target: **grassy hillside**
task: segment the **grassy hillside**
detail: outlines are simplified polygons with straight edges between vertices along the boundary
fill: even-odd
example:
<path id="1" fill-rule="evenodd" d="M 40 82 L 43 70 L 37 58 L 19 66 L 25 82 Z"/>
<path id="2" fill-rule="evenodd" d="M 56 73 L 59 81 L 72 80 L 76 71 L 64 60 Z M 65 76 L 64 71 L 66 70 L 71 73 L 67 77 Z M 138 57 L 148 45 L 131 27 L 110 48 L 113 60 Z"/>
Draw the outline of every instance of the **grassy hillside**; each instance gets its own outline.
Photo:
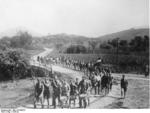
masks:
<path id="1" fill-rule="evenodd" d="M 49 35 L 37 38 L 34 38 L 34 40 L 35 44 L 39 45 L 43 45 L 49 47 L 53 47 L 57 45 L 59 46 L 63 45 L 68 46 L 66 45 L 76 44 L 83 45 L 87 46 L 89 41 L 95 41 L 99 43 L 106 42 L 109 40 L 115 39 L 116 38 L 120 38 L 121 40 L 125 40 L 129 41 L 135 37 L 136 36 L 142 36 L 142 37 L 146 35 L 149 36 L 149 29 L 147 28 L 142 28 L 138 29 L 130 29 L 114 33 L 102 36 L 96 37 L 90 38 L 92 37 L 88 37 L 76 35 L 63 34 Z"/>
<path id="2" fill-rule="evenodd" d="M 110 34 L 98 37 L 96 39 L 105 41 L 103 40 L 111 40 L 118 37 L 119 38 L 123 40 L 128 40 L 129 41 L 135 37 L 136 36 L 142 36 L 146 35 L 149 36 L 149 30 L 150 29 L 146 28 L 141 29 L 143 28 L 139 29 L 131 29 L 122 31 L 115 33 Z"/>

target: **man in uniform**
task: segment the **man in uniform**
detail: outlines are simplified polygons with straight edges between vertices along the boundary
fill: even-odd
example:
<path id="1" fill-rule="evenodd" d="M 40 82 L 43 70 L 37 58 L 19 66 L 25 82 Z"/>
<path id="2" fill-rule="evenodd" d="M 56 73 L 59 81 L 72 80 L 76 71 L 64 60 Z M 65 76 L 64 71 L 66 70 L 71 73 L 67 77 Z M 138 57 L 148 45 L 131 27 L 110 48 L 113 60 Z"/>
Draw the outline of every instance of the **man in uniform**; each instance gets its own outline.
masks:
<path id="1" fill-rule="evenodd" d="M 100 94 L 101 86 L 101 75 L 99 74 L 97 74 L 96 78 L 98 90 L 98 94 Z"/>
<path id="2" fill-rule="evenodd" d="M 80 79 L 76 78 L 75 84 L 77 87 L 77 91 L 79 91 L 79 80 Z"/>
<path id="3" fill-rule="evenodd" d="M 85 79 L 86 79 L 84 75 L 82 78 L 82 79 L 79 84 L 79 91 L 80 95 L 85 95 L 86 96 L 87 95 L 88 85 L 88 84 Z M 87 105 L 87 102 L 86 97 L 79 97 L 79 105 L 81 109 L 83 105 L 82 104 L 82 100 L 84 103 L 84 109 Z"/>
<path id="4" fill-rule="evenodd" d="M 49 101 L 50 95 L 50 91 L 49 86 L 50 88 L 50 83 L 48 79 L 45 79 L 44 86 L 44 102 L 46 98 L 48 105 L 48 109 L 49 107 Z"/>
<path id="5" fill-rule="evenodd" d="M 104 71 L 104 74 L 101 79 L 101 87 L 102 89 L 100 90 L 105 91 L 105 94 L 104 95 L 108 94 L 109 89 L 108 91 L 109 85 L 109 80 L 108 75 L 106 71 Z"/>
<path id="6" fill-rule="evenodd" d="M 58 76 L 55 76 L 52 82 L 53 91 L 53 95 L 52 104 L 54 107 L 55 109 L 56 107 L 56 100 L 58 97 L 58 103 L 60 103 L 60 98 L 61 90 L 61 86 L 60 82 L 57 77 Z"/>
<path id="7" fill-rule="evenodd" d="M 112 77 L 111 72 L 108 73 L 109 85 L 109 91 L 113 90 L 112 89 L 113 79 L 113 75 Z"/>
<path id="8" fill-rule="evenodd" d="M 37 78 L 37 82 L 35 86 L 35 90 L 34 95 L 35 93 L 34 104 L 34 108 L 36 108 L 36 102 L 39 102 L 40 101 L 42 109 L 44 107 L 43 103 L 43 99 L 44 87 L 43 82 L 38 79 Z"/>
<path id="9" fill-rule="evenodd" d="M 62 85 L 61 89 L 62 87 L 61 92 L 61 96 L 66 96 L 67 97 L 66 102 L 67 103 L 68 103 L 69 97 L 70 93 L 69 95 L 70 91 L 70 87 L 68 83 L 64 80 L 62 84 Z"/>
<path id="10" fill-rule="evenodd" d="M 95 96 L 97 93 L 97 87 L 98 83 L 97 78 L 97 73 L 95 72 L 93 72 L 93 75 L 91 80 L 92 84 L 92 87 L 94 88 Z"/>
<path id="11" fill-rule="evenodd" d="M 146 78 L 149 74 L 149 67 L 148 63 L 145 67 L 145 76 Z"/>
<path id="12" fill-rule="evenodd" d="M 78 86 L 74 83 L 73 82 L 71 79 L 70 84 L 70 95 L 69 106 L 71 106 L 71 101 L 74 101 L 74 105 L 75 107 L 77 92 L 78 94 Z"/>
<path id="13" fill-rule="evenodd" d="M 127 90 L 128 85 L 128 81 L 125 79 L 125 75 L 122 75 L 121 84 L 121 97 L 124 96 L 124 98 L 125 98 Z"/>

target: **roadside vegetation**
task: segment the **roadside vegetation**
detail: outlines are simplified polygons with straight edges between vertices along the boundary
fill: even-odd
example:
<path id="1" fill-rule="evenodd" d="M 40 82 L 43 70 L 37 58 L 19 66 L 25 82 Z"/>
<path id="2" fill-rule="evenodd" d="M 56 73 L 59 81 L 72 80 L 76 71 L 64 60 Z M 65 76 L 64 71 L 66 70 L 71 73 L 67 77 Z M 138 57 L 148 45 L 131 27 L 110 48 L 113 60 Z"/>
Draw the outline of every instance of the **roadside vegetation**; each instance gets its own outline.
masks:
<path id="1" fill-rule="evenodd" d="M 77 60 L 86 62 L 86 63 L 90 61 L 92 62 L 98 58 L 102 58 L 103 64 L 105 64 L 110 67 L 113 72 L 134 73 L 144 73 L 145 67 L 145 65 L 148 65 L 149 61 L 149 36 L 145 35 L 143 36 L 136 36 L 132 39 L 130 41 L 124 40 L 120 38 L 114 38 L 114 39 L 103 42 L 99 42 L 94 40 L 94 39 L 88 41 L 86 45 L 84 44 L 71 44 L 66 47 L 65 45 L 63 49 L 62 45 L 59 49 L 59 52 L 53 55 L 51 53 L 51 56 L 62 56 L 71 58 Z"/>
<path id="2" fill-rule="evenodd" d="M 39 50 L 41 53 L 42 49 L 37 47 L 36 47 L 32 44 L 33 38 L 31 35 L 26 32 L 20 32 L 14 36 L 10 37 L 4 37 L 1 39 L 0 40 L 0 81 L 8 80 L 12 80 L 12 81 L 23 78 L 31 76 L 31 69 L 32 69 L 29 63 L 30 58 L 34 53 L 38 53 Z M 32 50 L 32 55 L 31 53 Z"/>

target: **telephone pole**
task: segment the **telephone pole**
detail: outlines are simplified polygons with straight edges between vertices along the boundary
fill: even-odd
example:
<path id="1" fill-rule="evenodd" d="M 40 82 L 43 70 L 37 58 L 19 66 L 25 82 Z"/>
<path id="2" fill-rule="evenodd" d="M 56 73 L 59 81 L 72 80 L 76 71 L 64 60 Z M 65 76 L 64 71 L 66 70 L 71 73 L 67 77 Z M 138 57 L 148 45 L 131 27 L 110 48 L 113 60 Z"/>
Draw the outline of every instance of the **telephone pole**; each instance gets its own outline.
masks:
<path id="1" fill-rule="evenodd" d="M 117 40 L 117 72 L 119 69 L 119 59 L 118 61 L 119 53 L 119 39 L 121 38 L 116 38 Z"/>

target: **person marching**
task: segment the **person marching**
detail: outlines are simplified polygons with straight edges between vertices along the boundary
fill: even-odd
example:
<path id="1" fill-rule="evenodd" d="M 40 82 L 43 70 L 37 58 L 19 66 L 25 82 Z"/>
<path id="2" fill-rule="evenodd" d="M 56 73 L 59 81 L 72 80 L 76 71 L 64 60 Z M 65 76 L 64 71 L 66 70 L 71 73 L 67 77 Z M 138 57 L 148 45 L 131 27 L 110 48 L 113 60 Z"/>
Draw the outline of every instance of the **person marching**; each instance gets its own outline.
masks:
<path id="1" fill-rule="evenodd" d="M 56 75 L 53 80 L 51 86 L 52 84 L 53 90 L 53 94 L 52 98 L 53 97 L 52 101 L 52 105 L 53 105 L 55 109 L 56 107 L 56 100 L 58 97 L 58 102 L 60 105 L 60 98 L 61 90 L 61 86 L 60 82 L 57 77 Z"/>
<path id="2" fill-rule="evenodd" d="M 77 90 L 79 93 L 79 80 L 80 79 L 76 78 L 75 85 L 77 86 Z"/>
<path id="3" fill-rule="evenodd" d="M 121 97 L 125 98 L 126 96 L 127 89 L 128 85 L 128 81 L 125 79 L 125 75 L 122 75 L 121 82 Z"/>
<path id="4" fill-rule="evenodd" d="M 101 74 L 97 74 L 96 78 L 98 90 L 98 96 L 100 94 L 101 88 Z"/>
<path id="5" fill-rule="evenodd" d="M 80 95 L 79 100 L 79 104 L 80 108 L 84 107 L 85 109 L 87 105 L 87 102 L 86 97 L 88 88 L 88 84 L 85 79 L 86 79 L 84 75 L 82 78 L 82 79 L 79 84 L 79 93 Z M 84 97 L 80 96 L 82 95 L 86 95 Z M 83 107 L 82 102 L 83 100 L 84 105 Z"/>
<path id="6" fill-rule="evenodd" d="M 64 80 L 62 84 L 62 85 L 61 89 L 62 87 L 61 92 L 61 96 L 66 96 L 67 98 L 65 103 L 67 104 L 68 103 L 70 94 L 69 95 L 70 91 L 70 87 L 68 83 Z"/>
<path id="7" fill-rule="evenodd" d="M 92 92 L 94 88 L 94 90 L 95 96 L 97 93 L 97 78 L 96 80 L 97 75 L 94 71 L 91 76 L 89 78 L 91 81 L 92 86 L 91 91 Z"/>
<path id="8" fill-rule="evenodd" d="M 101 87 L 102 93 L 104 90 L 104 95 L 108 94 L 109 93 L 108 90 L 109 92 L 108 87 L 109 89 L 108 85 L 109 81 L 108 76 L 106 71 L 103 72 L 104 74 L 101 79 Z"/>
<path id="9" fill-rule="evenodd" d="M 87 102 L 88 107 L 90 104 L 90 98 L 92 85 L 90 80 L 88 78 L 86 82 L 87 82 L 87 88 L 88 86 L 87 91 L 87 98 L 88 104 Z"/>
<path id="10" fill-rule="evenodd" d="M 71 101 L 74 101 L 74 107 L 76 102 L 76 97 L 78 93 L 78 86 L 74 83 L 73 82 L 71 79 L 70 84 L 70 94 L 69 105 L 71 108 Z"/>
<path id="11" fill-rule="evenodd" d="M 95 96 L 98 92 L 97 90 L 98 86 L 98 78 L 97 80 L 98 76 L 96 72 L 95 71 L 93 78 L 92 83 L 93 81 L 93 85 L 95 92 Z"/>
<path id="12" fill-rule="evenodd" d="M 43 102 L 43 98 L 44 88 L 43 81 L 41 81 L 38 79 L 37 78 L 37 82 L 35 86 L 34 99 L 34 108 L 36 108 L 36 103 L 40 101 L 42 109 L 43 108 L 44 108 Z"/>
<path id="13" fill-rule="evenodd" d="M 111 71 L 108 72 L 109 85 L 109 91 L 113 90 L 112 89 L 113 80 L 113 76 L 111 75 Z"/>
<path id="14" fill-rule="evenodd" d="M 149 65 L 147 65 L 149 64 L 145 65 L 145 76 L 146 78 L 149 74 Z"/>
<path id="15" fill-rule="evenodd" d="M 49 101 L 50 95 L 50 91 L 49 86 L 50 88 L 50 83 L 48 79 L 45 79 L 44 86 L 44 102 L 46 98 L 48 106 L 49 109 Z"/>

